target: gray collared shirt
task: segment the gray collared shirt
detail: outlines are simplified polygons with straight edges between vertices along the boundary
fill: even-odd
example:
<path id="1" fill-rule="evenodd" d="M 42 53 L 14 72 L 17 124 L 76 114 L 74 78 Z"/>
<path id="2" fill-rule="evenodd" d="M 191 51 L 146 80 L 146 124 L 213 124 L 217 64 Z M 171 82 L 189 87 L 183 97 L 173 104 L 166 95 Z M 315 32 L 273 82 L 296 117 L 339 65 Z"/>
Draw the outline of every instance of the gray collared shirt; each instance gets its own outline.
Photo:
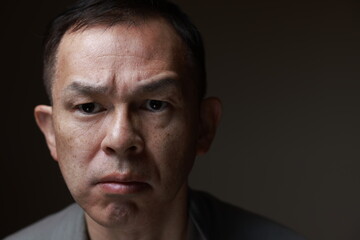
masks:
<path id="1" fill-rule="evenodd" d="M 303 237 L 283 226 L 265 218 L 247 211 L 225 203 L 204 192 L 190 191 L 189 196 L 189 240 L 239 240 L 304 240 Z M 84 211 L 76 204 L 72 204 L 63 210 L 55 214 L 49 216 L 12 235 L 8 236 L 3 240 L 88 240 L 88 235 L 85 222 Z"/>

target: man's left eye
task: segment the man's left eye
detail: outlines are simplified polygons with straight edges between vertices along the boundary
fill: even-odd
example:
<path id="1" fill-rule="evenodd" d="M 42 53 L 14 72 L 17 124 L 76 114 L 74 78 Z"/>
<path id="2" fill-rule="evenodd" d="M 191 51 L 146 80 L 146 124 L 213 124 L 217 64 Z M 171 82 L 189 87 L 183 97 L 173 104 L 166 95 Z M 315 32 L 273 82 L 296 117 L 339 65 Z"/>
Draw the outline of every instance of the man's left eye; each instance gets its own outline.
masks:
<path id="1" fill-rule="evenodd" d="M 153 112 L 158 112 L 164 110 L 168 105 L 168 103 L 163 101 L 157 100 L 147 100 L 145 106 L 146 109 Z"/>

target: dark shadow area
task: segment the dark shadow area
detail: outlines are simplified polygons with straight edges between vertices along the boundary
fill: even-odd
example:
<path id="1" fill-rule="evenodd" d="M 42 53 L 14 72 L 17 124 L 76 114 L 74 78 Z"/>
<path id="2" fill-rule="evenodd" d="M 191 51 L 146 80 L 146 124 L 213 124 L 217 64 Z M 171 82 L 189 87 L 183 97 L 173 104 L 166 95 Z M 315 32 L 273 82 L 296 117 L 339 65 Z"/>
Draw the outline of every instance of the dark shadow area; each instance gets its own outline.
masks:
<path id="1" fill-rule="evenodd" d="M 360 136 L 360 72 L 359 68 L 360 44 L 359 4 L 348 1 L 271 1 L 259 0 L 248 2 L 230 1 L 180 0 L 177 1 L 197 24 L 205 39 L 209 81 L 209 94 L 220 96 L 224 105 L 224 116 L 213 148 L 207 156 L 198 159 L 191 177 L 191 186 L 211 192 L 220 198 L 278 221 L 305 235 L 310 239 L 345 240 L 360 239 L 358 224 L 360 220 L 360 173 L 360 154 L 358 144 Z M 72 1 L 53 2 L 52 1 L 4 1 L 1 14 L 3 59 L 1 96 L 2 109 L 1 117 L 2 135 L 1 142 L 0 208 L 2 219 L 0 233 L 1 238 L 41 218 L 66 206 L 72 199 L 62 179 L 56 162 L 51 159 L 44 140 L 33 119 L 33 108 L 38 104 L 48 103 L 41 81 L 41 51 L 42 36 L 49 20 Z"/>

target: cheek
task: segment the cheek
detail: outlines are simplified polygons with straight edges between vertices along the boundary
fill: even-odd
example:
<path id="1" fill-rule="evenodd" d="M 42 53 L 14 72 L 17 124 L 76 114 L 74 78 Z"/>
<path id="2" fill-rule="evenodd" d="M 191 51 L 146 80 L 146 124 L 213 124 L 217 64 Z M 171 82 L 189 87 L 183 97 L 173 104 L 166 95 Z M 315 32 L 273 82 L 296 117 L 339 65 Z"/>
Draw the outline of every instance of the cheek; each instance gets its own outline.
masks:
<path id="1" fill-rule="evenodd" d="M 160 178 L 160 181 L 168 187 L 175 187 L 181 185 L 186 179 L 192 167 L 195 158 L 196 148 L 196 135 L 190 126 L 183 124 L 185 121 L 181 121 L 177 124 L 173 124 L 164 129 L 156 131 L 157 129 L 149 137 L 153 140 L 148 140 L 148 146 L 154 157 Z"/>
<path id="2" fill-rule="evenodd" d="M 56 138 L 56 142 L 58 150 L 58 154 L 61 156 L 65 156 L 72 159 L 83 159 L 81 156 L 91 154 L 92 150 L 97 150 L 96 146 L 99 145 L 100 137 L 99 131 L 100 127 L 96 124 L 91 124 L 91 126 L 88 124 L 82 124 L 78 121 L 74 121 L 68 118 L 61 121 L 57 121 L 57 124 L 55 126 Z M 99 129 L 95 131 L 91 129 Z"/>
<path id="3" fill-rule="evenodd" d="M 88 167 L 91 160 L 95 155 L 99 145 L 98 142 L 100 138 L 92 133 L 95 131 L 84 131 L 84 128 L 76 124 L 73 124 L 69 121 L 63 121 L 55 126 L 57 152 L 59 165 L 66 182 L 71 185 L 80 181 L 80 177 L 85 175 Z"/>

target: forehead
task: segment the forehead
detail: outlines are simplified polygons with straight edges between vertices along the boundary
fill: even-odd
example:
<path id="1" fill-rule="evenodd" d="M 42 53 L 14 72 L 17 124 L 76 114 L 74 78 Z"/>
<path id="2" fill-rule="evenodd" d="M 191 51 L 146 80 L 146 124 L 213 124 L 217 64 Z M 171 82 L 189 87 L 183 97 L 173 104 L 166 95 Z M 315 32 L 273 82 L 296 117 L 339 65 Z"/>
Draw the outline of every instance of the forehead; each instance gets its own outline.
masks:
<path id="1" fill-rule="evenodd" d="M 109 79 L 116 75 L 120 79 L 135 79 L 139 81 L 144 78 L 152 77 L 147 75 L 158 73 L 162 71 L 172 71 L 178 73 L 179 77 L 188 78 L 189 67 L 187 67 L 186 54 L 186 48 L 181 39 L 174 30 L 165 20 L 159 19 L 151 19 L 138 25 L 118 24 L 111 27 L 101 26 L 95 26 L 73 32 L 66 33 L 60 43 L 58 50 L 56 71 L 53 91 L 61 90 L 56 85 L 66 85 L 66 80 L 73 76 L 81 74 L 86 78 L 90 77 L 97 80 L 106 78 Z"/>
<path id="2" fill-rule="evenodd" d="M 131 49 L 134 54 L 147 58 L 157 57 L 155 55 L 173 54 L 178 50 L 183 47 L 182 41 L 175 31 L 166 21 L 161 18 L 155 18 L 134 24 L 126 23 L 120 23 L 113 26 L 96 25 L 88 27 L 75 31 L 69 31 L 66 33 L 61 41 L 58 53 L 67 52 L 68 48 L 73 48 L 69 50 L 72 51 L 75 43 L 77 47 L 81 47 L 77 52 L 91 48 L 91 50 L 96 50 L 105 54 L 106 47 L 112 54 L 114 50 Z"/>
<path id="3" fill-rule="evenodd" d="M 160 61 L 169 63 L 182 61 L 185 57 L 185 47 L 180 38 L 173 29 L 163 19 L 151 19 L 138 25 L 118 24 L 112 27 L 102 26 L 96 26 L 84 29 L 79 31 L 66 33 L 60 43 L 58 51 L 58 64 L 65 63 L 61 61 L 65 58 L 66 62 L 73 59 L 79 60 L 97 56 L 101 57 L 112 56 L 131 56 L 139 58 L 137 59 Z"/>

